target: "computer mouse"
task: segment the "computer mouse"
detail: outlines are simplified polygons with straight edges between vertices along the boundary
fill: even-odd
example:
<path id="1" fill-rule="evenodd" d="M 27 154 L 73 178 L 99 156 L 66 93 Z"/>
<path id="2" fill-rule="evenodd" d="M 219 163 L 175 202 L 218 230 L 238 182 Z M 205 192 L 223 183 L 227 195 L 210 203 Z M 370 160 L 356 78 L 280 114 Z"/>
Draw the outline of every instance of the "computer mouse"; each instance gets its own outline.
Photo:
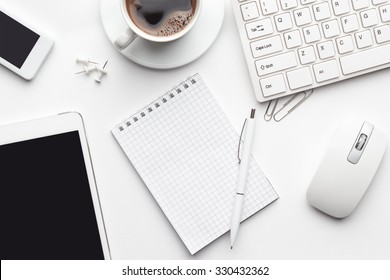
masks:
<path id="1" fill-rule="evenodd" d="M 387 144 L 385 136 L 378 128 L 371 123 L 367 121 L 356 119 L 349 119 L 341 125 L 327 149 L 318 167 L 315 172 L 307 191 L 306 197 L 308 201 L 312 206 L 329 215 L 336 218 L 344 218 L 351 214 L 357 206 L 368 188 L 382 160 Z"/>

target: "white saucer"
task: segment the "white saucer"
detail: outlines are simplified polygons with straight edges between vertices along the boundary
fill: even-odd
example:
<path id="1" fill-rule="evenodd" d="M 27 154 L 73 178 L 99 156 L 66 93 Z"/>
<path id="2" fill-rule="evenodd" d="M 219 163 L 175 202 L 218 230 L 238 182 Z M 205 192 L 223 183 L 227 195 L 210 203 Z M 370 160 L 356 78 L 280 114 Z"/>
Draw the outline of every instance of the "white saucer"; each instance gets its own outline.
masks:
<path id="1" fill-rule="evenodd" d="M 204 0 L 201 13 L 194 27 L 183 37 L 175 41 L 167 43 L 156 43 L 145 40 L 141 38 L 137 38 L 129 47 L 122 51 L 118 50 L 126 57 L 134 62 L 147 67 L 158 69 L 169 69 L 179 67 L 192 62 L 206 52 L 213 43 L 218 35 L 222 25 L 224 16 L 225 4 L 225 0 Z M 126 30 L 127 26 L 122 14 L 120 6 L 120 0 L 101 0 L 101 16 L 104 28 L 112 44 Z"/>

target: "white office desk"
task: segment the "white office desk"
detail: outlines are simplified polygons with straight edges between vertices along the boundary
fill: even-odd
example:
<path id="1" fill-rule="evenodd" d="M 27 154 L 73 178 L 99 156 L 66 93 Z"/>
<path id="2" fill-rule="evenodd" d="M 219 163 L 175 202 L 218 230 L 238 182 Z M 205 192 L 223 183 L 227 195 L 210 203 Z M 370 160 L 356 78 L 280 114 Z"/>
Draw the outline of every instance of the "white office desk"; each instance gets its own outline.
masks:
<path id="1" fill-rule="evenodd" d="M 311 175 L 335 129 L 344 118 L 353 114 L 364 116 L 383 130 L 390 141 L 390 69 L 319 89 L 298 109 L 280 123 L 266 122 L 262 119 L 266 105 L 257 103 L 252 89 L 229 0 L 226 0 L 226 10 L 223 28 L 216 42 L 206 54 L 196 61 L 179 69 L 163 71 L 152 70 L 137 65 L 123 58 L 112 46 L 102 28 L 98 0 L 69 1 L 29 0 L 1 0 L 2 4 L 13 10 L 52 36 L 56 43 L 52 52 L 35 80 L 27 82 L 0 66 L 0 123 L 4 124 L 74 110 L 81 112 L 84 117 L 113 259 L 390 259 L 390 149 L 388 149 L 371 187 L 358 208 L 348 219 L 335 220 L 320 213 L 309 206 L 304 197 Z M 230 250 L 228 233 L 192 257 L 110 133 L 111 128 L 137 110 L 189 75 L 196 72 L 200 73 L 236 129 L 239 130 L 251 107 L 257 108 L 259 118 L 253 154 L 279 194 L 280 199 L 245 222 L 240 229 L 240 235 L 234 250 Z M 79 68 L 74 61 L 78 55 L 87 56 L 101 62 L 109 60 L 107 67 L 108 74 L 100 85 L 94 82 L 93 78 L 74 74 Z"/>

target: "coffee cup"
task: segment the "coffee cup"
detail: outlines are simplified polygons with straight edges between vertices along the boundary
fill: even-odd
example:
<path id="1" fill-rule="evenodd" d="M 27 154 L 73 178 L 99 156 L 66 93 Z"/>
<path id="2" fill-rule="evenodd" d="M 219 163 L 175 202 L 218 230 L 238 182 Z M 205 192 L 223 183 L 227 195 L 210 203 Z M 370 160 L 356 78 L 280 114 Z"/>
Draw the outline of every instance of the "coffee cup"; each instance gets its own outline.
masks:
<path id="1" fill-rule="evenodd" d="M 127 24 L 127 29 L 120 37 L 116 39 L 114 43 L 117 48 L 121 50 L 126 48 L 138 37 L 153 42 L 170 42 L 180 38 L 189 32 L 196 22 L 199 16 L 201 10 L 202 0 L 116 0 L 120 2 L 122 14 Z"/>

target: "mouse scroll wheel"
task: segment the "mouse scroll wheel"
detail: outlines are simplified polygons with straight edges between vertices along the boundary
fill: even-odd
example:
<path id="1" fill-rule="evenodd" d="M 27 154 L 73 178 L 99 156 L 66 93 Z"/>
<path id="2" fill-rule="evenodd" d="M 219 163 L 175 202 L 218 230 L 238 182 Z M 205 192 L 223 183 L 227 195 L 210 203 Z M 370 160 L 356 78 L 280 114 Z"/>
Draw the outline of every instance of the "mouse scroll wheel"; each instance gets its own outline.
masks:
<path id="1" fill-rule="evenodd" d="M 359 161 L 366 148 L 366 147 L 370 141 L 371 136 L 374 129 L 374 127 L 371 123 L 367 122 L 364 122 L 358 134 L 357 133 L 357 137 L 353 143 L 351 149 L 347 158 L 348 161 L 353 164 L 357 164 Z"/>
<path id="2" fill-rule="evenodd" d="M 355 148 L 359 151 L 361 151 L 364 147 L 367 141 L 368 137 L 366 134 L 362 133 L 359 138 L 357 142 L 356 143 Z"/>

